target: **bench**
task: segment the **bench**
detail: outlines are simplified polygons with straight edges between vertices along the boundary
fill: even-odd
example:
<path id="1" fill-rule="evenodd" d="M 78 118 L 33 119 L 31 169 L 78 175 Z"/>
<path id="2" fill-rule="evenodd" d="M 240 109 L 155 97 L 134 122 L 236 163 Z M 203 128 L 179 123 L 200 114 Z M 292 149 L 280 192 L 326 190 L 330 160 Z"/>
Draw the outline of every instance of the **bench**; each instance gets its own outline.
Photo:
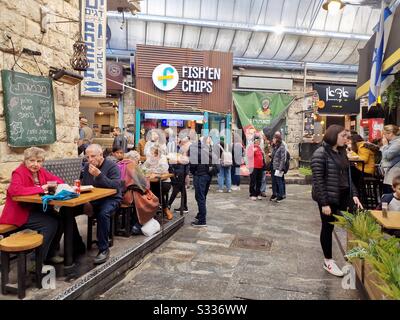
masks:
<path id="1" fill-rule="evenodd" d="M 75 180 L 80 179 L 82 168 L 82 158 L 67 158 L 65 159 L 50 160 L 46 160 L 43 166 L 45 169 L 61 178 L 70 185 L 73 185 Z M 92 238 L 93 226 L 96 222 L 96 218 L 89 215 L 88 216 L 87 241 L 87 249 L 90 250 L 93 243 L 97 243 Z M 111 218 L 110 242 L 110 246 L 114 245 L 113 244 L 114 228 L 113 224 L 115 214 Z"/>
<path id="2" fill-rule="evenodd" d="M 0 239 L 7 236 L 12 232 L 17 229 L 17 227 L 13 225 L 5 224 L 0 224 Z M 1 217 L 4 206 L 5 205 L 1 205 L 0 208 L 0 217 Z"/>
<path id="3" fill-rule="evenodd" d="M 63 179 L 66 183 L 70 185 L 74 185 L 74 180 L 80 179 L 82 168 L 82 158 L 68 158 L 64 159 L 46 160 L 43 165 L 46 170 Z"/>

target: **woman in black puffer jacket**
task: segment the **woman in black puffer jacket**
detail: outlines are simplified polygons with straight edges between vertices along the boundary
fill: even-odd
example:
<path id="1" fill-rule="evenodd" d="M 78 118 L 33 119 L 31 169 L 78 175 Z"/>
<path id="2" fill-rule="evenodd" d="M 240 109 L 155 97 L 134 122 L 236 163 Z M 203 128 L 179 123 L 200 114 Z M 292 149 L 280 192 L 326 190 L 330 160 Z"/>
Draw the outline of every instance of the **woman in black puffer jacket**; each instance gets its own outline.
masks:
<path id="1" fill-rule="evenodd" d="M 344 127 L 337 125 L 331 125 L 327 130 L 324 136 L 322 145 L 314 153 L 311 160 L 312 178 L 312 198 L 318 203 L 322 224 L 320 239 L 325 259 L 323 268 L 335 276 L 343 276 L 343 272 L 338 267 L 332 257 L 332 234 L 334 227 L 331 222 L 336 221 L 332 214 L 340 214 L 339 210 L 348 210 L 348 208 L 353 206 L 353 201 L 356 207 L 363 208 L 358 198 L 357 190 L 349 177 L 349 162 L 347 158 L 346 151 L 347 133 Z"/>

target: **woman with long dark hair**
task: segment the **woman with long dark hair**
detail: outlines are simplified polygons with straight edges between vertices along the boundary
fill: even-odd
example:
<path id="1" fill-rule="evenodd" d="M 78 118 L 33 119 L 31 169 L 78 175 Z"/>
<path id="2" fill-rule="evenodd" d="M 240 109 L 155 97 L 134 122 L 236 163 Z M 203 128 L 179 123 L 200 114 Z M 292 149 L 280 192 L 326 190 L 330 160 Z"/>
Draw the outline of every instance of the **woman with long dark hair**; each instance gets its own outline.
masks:
<path id="1" fill-rule="evenodd" d="M 351 179 L 350 170 L 350 165 L 346 153 L 346 149 L 347 133 L 344 127 L 337 125 L 331 125 L 327 130 L 324 136 L 322 145 L 314 153 L 311 160 L 312 176 L 312 198 L 317 202 L 319 207 L 322 225 L 320 236 L 320 240 L 324 256 L 324 263 L 323 268 L 333 275 L 341 277 L 343 273 L 332 258 L 332 233 L 335 226 L 330 223 L 336 221 L 332 214 L 340 214 L 340 210 L 350 210 L 353 205 L 362 208 L 357 191 Z"/>

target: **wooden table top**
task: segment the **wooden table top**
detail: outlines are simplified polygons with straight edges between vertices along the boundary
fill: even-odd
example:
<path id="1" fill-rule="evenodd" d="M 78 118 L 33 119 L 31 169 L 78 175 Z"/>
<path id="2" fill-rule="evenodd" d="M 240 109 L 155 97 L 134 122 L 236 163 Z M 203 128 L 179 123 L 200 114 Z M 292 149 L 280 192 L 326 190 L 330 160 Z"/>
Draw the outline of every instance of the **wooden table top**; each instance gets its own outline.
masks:
<path id="1" fill-rule="evenodd" d="M 391 229 L 400 230 L 400 212 L 398 211 L 388 211 L 388 215 L 385 219 L 382 215 L 382 211 L 376 210 L 371 210 L 371 212 L 372 216 L 376 218 L 376 219 L 383 227 L 387 229 Z"/>
<path id="2" fill-rule="evenodd" d="M 113 195 L 117 193 L 117 190 L 113 189 L 99 188 L 95 188 L 90 191 L 82 193 L 76 198 L 68 200 L 61 201 L 53 200 L 48 203 L 51 205 L 73 207 Z M 31 195 L 29 196 L 15 196 L 12 198 L 14 201 L 31 203 L 36 203 L 41 204 L 42 202 L 40 195 Z"/>

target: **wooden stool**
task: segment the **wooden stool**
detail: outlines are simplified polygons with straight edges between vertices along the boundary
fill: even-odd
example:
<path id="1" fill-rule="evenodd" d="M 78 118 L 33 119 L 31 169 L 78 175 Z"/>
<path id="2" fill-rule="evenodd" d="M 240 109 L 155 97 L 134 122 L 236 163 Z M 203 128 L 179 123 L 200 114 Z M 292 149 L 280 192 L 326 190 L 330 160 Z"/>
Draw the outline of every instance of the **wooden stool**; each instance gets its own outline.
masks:
<path id="1" fill-rule="evenodd" d="M 36 233 L 28 233 L 20 232 L 22 233 L 17 233 L 5 238 L 0 241 L 0 247 L 2 264 L 1 279 L 1 284 L 2 294 L 13 293 L 17 293 L 19 299 L 23 299 L 25 296 L 25 291 L 26 287 L 25 283 L 26 273 L 26 254 L 35 249 L 36 267 L 36 284 L 37 288 L 41 289 L 41 276 L 43 260 L 41 247 L 43 242 L 43 235 Z M 10 254 L 17 254 L 18 274 L 17 287 L 9 285 L 10 258 Z"/>
<path id="2" fill-rule="evenodd" d="M 87 250 L 91 250 L 93 244 L 98 242 L 97 240 L 93 240 L 93 227 L 97 222 L 97 220 L 95 216 L 88 216 L 87 235 Z M 110 223 L 109 242 L 109 247 L 113 247 L 114 231 L 115 231 L 114 226 L 114 219 L 115 213 L 113 213 L 110 218 Z"/>
<path id="3" fill-rule="evenodd" d="M 119 236 L 130 237 L 131 233 L 131 217 L 134 212 L 134 206 L 132 205 L 121 204 L 121 205 L 118 211 L 116 212 L 114 220 L 115 231 L 115 235 Z"/>
<path id="4" fill-rule="evenodd" d="M 12 232 L 18 228 L 14 225 L 4 224 L 0 224 L 0 235 L 4 236 L 4 237 L 9 235 Z"/>

